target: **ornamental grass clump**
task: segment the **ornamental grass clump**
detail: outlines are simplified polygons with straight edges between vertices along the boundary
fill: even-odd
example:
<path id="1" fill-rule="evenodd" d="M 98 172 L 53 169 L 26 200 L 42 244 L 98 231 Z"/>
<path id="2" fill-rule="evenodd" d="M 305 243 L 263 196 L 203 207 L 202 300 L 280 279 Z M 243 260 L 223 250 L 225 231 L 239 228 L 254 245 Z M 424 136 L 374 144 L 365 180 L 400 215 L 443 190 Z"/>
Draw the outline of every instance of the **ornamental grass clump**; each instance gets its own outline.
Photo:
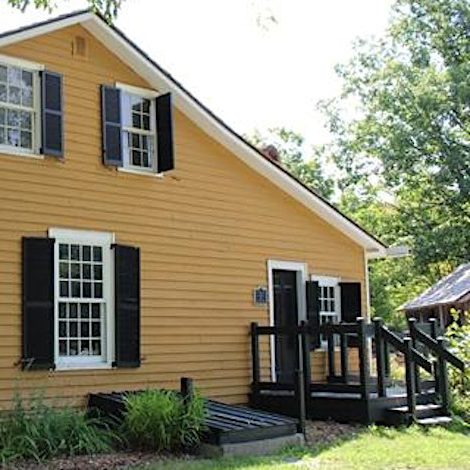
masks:
<path id="1" fill-rule="evenodd" d="M 122 434 L 132 447 L 160 451 L 175 451 L 193 449 L 199 444 L 201 436 L 204 430 L 205 412 L 205 406 L 203 398 L 196 392 L 190 399 L 185 400 L 177 393 L 165 390 L 149 390 L 127 396 L 125 402 L 126 406 L 123 417 Z"/>
<path id="2" fill-rule="evenodd" d="M 14 399 L 15 405 L 14 409 L 3 414 L 0 419 L 0 461 L 4 464 L 16 460 L 34 459 L 39 462 L 50 458 L 107 452 L 111 450 L 115 435 L 100 421 L 88 419 L 83 411 L 68 407 L 59 408 L 46 404 L 40 396 L 34 396 L 26 405 L 19 394 Z"/>

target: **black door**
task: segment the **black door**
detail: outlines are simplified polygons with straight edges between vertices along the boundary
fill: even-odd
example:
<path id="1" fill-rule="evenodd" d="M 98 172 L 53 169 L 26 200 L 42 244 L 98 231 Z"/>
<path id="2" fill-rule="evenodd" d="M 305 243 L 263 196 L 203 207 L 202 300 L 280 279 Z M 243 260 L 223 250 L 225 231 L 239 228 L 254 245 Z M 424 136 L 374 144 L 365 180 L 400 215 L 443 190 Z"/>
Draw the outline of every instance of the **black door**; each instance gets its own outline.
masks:
<path id="1" fill-rule="evenodd" d="M 293 326 L 298 324 L 297 291 L 296 271 L 277 270 L 273 270 L 274 298 L 274 322 L 275 326 Z M 283 383 L 293 383 L 296 359 L 295 350 L 295 339 L 294 335 L 277 335 L 275 343 L 275 364 L 277 381 Z"/>

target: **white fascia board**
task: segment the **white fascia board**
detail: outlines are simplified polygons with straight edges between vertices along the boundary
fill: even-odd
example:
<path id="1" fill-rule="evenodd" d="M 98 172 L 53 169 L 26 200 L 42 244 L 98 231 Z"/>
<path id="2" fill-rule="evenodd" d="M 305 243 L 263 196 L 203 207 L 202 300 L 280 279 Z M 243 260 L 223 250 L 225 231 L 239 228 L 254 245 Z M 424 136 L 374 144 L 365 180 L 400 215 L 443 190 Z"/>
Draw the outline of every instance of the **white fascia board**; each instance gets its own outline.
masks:
<path id="1" fill-rule="evenodd" d="M 9 44 L 47 33 L 79 23 L 106 46 L 112 52 L 161 93 L 172 92 L 175 106 L 210 136 L 227 148 L 246 164 L 272 182 L 327 222 L 339 230 L 364 248 L 370 257 L 386 257 L 386 248 L 318 197 L 313 194 L 276 166 L 269 162 L 223 126 L 216 120 L 190 96 L 173 81 L 159 70 L 145 57 L 141 54 L 126 40 L 93 13 L 88 12 L 73 16 L 13 34 L 0 39 L 0 47 Z"/>
<path id="2" fill-rule="evenodd" d="M 8 34 L 8 35 L 0 39 L 0 47 L 2 47 L 18 42 L 22 41 L 45 34 L 79 23 L 86 21 L 95 16 L 92 12 L 85 12 L 81 14 L 63 18 L 63 19 L 43 24 L 39 24 L 38 26 L 18 31 L 17 33 Z"/>

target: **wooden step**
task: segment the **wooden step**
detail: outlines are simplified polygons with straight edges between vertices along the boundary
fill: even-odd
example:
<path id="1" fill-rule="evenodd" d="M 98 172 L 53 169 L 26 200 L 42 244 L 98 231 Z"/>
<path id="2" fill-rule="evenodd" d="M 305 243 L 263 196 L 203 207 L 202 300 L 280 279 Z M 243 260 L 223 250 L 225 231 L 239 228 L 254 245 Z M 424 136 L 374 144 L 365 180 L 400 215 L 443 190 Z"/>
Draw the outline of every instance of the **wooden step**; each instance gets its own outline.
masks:
<path id="1" fill-rule="evenodd" d="M 449 416 L 440 415 L 438 416 L 431 417 L 419 419 L 415 420 L 417 424 L 424 426 L 442 426 L 450 424 L 452 422 L 452 418 Z"/>
<path id="2" fill-rule="evenodd" d="M 418 419 L 431 417 L 443 414 L 444 410 L 441 405 L 430 403 L 428 404 L 418 404 L 416 407 L 416 416 Z M 404 414 L 408 414 L 408 406 L 401 406 L 399 407 L 390 408 L 387 412 Z"/>
<path id="3" fill-rule="evenodd" d="M 422 421 L 425 425 L 427 420 L 431 420 L 437 417 L 446 417 L 446 411 L 441 405 L 433 403 L 426 404 L 418 404 L 416 407 L 416 418 L 417 422 Z M 400 406 L 387 409 L 385 413 L 385 423 L 389 425 L 402 425 L 411 424 L 411 416 L 407 406 Z"/>

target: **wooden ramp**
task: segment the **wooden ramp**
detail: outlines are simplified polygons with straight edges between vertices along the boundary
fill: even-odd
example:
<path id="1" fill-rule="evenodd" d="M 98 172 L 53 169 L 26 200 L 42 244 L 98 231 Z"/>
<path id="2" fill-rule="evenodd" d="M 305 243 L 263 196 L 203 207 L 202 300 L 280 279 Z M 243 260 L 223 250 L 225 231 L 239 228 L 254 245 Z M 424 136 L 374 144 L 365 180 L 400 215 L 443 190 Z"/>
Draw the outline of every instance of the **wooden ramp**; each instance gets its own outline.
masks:
<path id="1" fill-rule="evenodd" d="M 227 404 L 211 400 L 206 400 L 206 425 L 208 429 L 203 438 L 203 442 L 216 445 L 241 443 L 287 436 L 295 435 L 297 431 L 297 420 L 265 411 L 252 409 L 244 406 Z M 120 420 L 125 407 L 124 399 L 127 393 L 140 393 L 138 392 L 115 392 L 111 393 L 98 393 L 89 395 L 88 407 L 91 413 L 111 417 Z"/>

